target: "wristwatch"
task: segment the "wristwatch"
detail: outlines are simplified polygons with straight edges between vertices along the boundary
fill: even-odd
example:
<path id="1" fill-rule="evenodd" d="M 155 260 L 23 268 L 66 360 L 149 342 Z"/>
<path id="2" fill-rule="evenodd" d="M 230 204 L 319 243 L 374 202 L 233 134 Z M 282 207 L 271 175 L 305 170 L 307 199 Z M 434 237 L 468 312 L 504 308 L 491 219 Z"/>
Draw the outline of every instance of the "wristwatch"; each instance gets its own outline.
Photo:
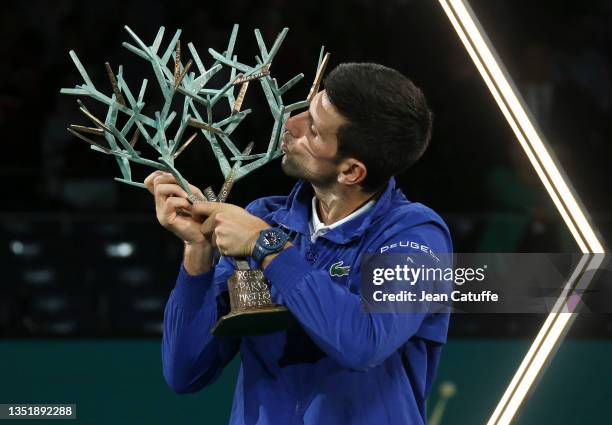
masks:
<path id="1" fill-rule="evenodd" d="M 255 243 L 253 250 L 252 258 L 259 266 L 265 257 L 273 253 L 281 251 L 286 243 L 289 239 L 289 236 L 283 231 L 277 228 L 271 228 L 260 231 L 259 236 Z"/>

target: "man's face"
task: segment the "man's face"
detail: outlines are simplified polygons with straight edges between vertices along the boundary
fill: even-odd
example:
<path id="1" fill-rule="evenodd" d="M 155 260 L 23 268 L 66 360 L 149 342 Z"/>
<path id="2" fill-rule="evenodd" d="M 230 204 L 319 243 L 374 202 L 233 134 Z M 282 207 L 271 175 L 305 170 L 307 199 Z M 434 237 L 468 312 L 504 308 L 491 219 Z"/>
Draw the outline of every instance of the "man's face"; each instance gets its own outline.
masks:
<path id="1" fill-rule="evenodd" d="M 281 148 L 285 154 L 282 160 L 282 168 L 287 175 L 305 180 L 316 185 L 324 187 L 334 184 L 337 180 L 339 162 L 336 157 L 338 144 L 337 137 L 337 131 L 346 121 L 338 112 L 329 100 L 325 91 L 321 91 L 313 99 L 310 105 L 309 110 L 288 119 L 285 125 L 287 131 L 282 140 Z"/>

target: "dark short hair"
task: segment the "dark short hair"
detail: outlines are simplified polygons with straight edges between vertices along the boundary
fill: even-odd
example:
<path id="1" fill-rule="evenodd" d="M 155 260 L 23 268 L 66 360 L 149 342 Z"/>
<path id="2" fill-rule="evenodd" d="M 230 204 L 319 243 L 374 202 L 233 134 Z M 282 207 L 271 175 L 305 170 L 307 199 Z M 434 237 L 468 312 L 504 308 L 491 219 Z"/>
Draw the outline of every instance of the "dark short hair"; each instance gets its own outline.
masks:
<path id="1" fill-rule="evenodd" d="M 374 191 L 382 187 L 389 178 L 402 172 L 414 164 L 426 150 L 430 140 L 433 118 L 423 93 L 412 81 L 396 70 L 374 63 L 344 63 L 339 65 L 328 74 L 324 81 L 325 90 L 331 102 L 347 122 L 339 128 L 337 133 L 339 158 L 353 157 L 363 162 L 367 169 L 367 176 L 361 186 L 367 191 Z"/>

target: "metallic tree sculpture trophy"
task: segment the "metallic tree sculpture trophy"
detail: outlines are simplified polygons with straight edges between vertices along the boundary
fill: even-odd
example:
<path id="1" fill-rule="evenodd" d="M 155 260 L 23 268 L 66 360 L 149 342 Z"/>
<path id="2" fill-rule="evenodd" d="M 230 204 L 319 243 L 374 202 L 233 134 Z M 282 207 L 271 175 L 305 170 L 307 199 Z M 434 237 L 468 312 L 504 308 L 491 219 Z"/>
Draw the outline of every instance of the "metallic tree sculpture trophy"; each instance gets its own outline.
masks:
<path id="1" fill-rule="evenodd" d="M 150 62 L 164 100 L 161 110 L 155 111 L 153 118 L 143 113 L 147 79 L 143 79 L 138 96 L 134 95 L 125 82 L 123 69 L 120 65 L 116 76 L 109 64 L 105 64 L 112 92 L 109 97 L 96 88 L 74 51 L 69 53 L 85 84 L 60 90 L 62 94 L 91 97 L 109 107 L 104 121 L 97 118 L 77 99 L 80 111 L 92 122 L 93 126 L 70 125 L 67 131 L 91 145 L 91 149 L 114 156 L 123 177 L 114 180 L 144 189 L 144 184 L 133 180 L 130 163 L 140 164 L 171 173 L 188 195 L 191 203 L 205 201 L 190 190 L 188 183 L 175 167 L 174 161 L 195 139 L 198 131 L 204 136 L 216 158 L 225 180 L 217 195 L 209 185 L 202 191 L 208 202 L 225 202 L 234 183 L 256 169 L 281 156 L 280 144 L 285 122 L 292 111 L 307 107 L 318 90 L 330 54 L 321 49 L 315 79 L 306 100 L 285 106 L 282 97 L 291 88 L 304 77 L 298 74 L 280 87 L 270 72 L 271 65 L 289 29 L 284 28 L 268 51 L 259 30 L 254 31 L 260 54 L 255 57 L 256 65 L 250 66 L 239 62 L 234 50 L 239 26 L 234 25 L 227 48 L 222 54 L 209 47 L 208 51 L 214 61 L 210 68 L 206 69 L 193 44 L 187 45 L 192 58 L 183 66 L 180 39 L 181 30 L 177 30 L 163 54 L 159 56 L 165 27 L 160 28 L 152 44 L 148 47 L 128 26 L 124 27 L 136 44 L 123 43 L 124 48 Z M 212 331 L 214 335 L 248 335 L 266 333 L 282 329 L 292 318 L 287 309 L 272 302 L 269 285 L 260 269 L 251 269 L 245 258 L 235 258 L 236 270 L 228 282 L 231 312 L 219 320 Z M 229 137 L 251 111 L 241 109 L 249 84 L 256 81 L 261 85 L 274 120 L 271 136 L 266 152 L 253 154 L 254 142 L 250 143 L 241 151 Z M 220 88 L 206 88 L 207 82 L 224 67 L 230 69 L 230 80 Z M 221 120 L 213 121 L 213 109 L 224 98 L 229 104 L 229 114 Z M 135 146 L 141 135 L 148 146 L 160 156 L 148 160 Z M 182 110 L 176 131 L 171 136 L 168 129 L 179 114 L 170 109 L 182 99 Z M 103 137 L 107 144 L 96 143 L 88 135 Z M 196 128 L 195 132 L 183 142 L 188 127 Z M 120 112 L 124 115 L 121 126 L 118 122 Z M 190 71 L 194 62 L 198 72 Z M 238 96 L 233 94 L 238 87 Z M 177 94 L 183 97 L 177 101 Z M 167 66 L 170 61 L 172 69 Z"/>

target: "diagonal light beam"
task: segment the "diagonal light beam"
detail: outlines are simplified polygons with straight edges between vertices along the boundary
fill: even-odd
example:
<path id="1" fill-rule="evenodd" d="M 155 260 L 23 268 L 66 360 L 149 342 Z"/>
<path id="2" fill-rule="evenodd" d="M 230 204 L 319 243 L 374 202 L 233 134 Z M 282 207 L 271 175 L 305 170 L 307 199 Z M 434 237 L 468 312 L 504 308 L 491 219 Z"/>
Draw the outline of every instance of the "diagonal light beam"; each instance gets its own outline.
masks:
<path id="1" fill-rule="evenodd" d="M 496 53 L 467 1 L 461 0 L 439 0 L 441 5 L 518 140 L 529 160 L 583 254 L 605 252 L 595 230 L 591 225 L 577 196 L 570 186 L 569 181 L 529 117 L 525 104 Z M 573 288 L 584 288 L 590 283 L 593 273 L 587 273 L 597 268 L 604 259 L 601 255 L 583 257 L 567 282 L 566 289 L 557 301 L 555 308 L 548 316 L 491 417 L 487 425 L 502 425 L 510 424 L 546 365 L 552 360 L 554 353 L 575 318 L 574 308 L 568 304 L 567 295 L 571 293 Z"/>

